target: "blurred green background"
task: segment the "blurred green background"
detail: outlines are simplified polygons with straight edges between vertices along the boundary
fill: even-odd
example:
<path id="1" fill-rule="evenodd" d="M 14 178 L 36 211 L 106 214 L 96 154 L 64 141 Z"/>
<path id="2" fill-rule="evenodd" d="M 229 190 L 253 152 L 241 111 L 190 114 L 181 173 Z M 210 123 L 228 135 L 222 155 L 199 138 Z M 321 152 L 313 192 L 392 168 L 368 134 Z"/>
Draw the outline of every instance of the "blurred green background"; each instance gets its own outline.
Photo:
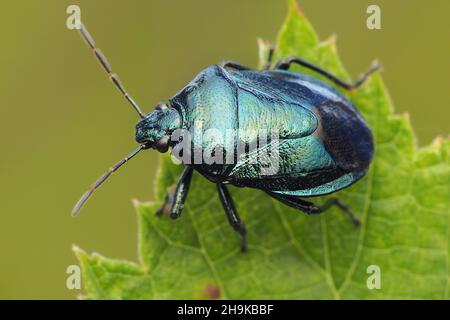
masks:
<path id="1" fill-rule="evenodd" d="M 0 29 L 2 44 L 0 55 L 1 76 L 0 81 L 0 136 L 2 155 L 0 159 L 0 298 L 75 298 L 80 292 L 66 289 L 66 267 L 77 262 L 70 248 L 73 242 L 89 251 L 97 251 L 108 256 L 136 260 L 136 216 L 129 199 L 151 200 L 158 160 L 157 153 L 149 151 L 141 154 L 102 188 L 76 220 L 69 217 L 72 206 L 93 180 L 113 163 L 135 148 L 134 127 L 137 118 L 112 85 L 76 32 L 66 29 L 67 5 L 79 4 L 83 20 L 129 91 L 146 112 L 157 102 L 171 97 L 205 66 L 229 58 L 254 67 L 257 62 L 256 38 L 274 39 L 286 14 L 287 6 L 284 0 L 192 0 L 68 1 L 64 0 L 24 1 L 3 0 L 0 15 Z M 299 3 L 323 39 L 337 33 L 339 52 L 354 78 L 368 67 L 373 58 L 379 58 L 384 67 L 384 77 L 398 112 L 409 112 L 421 145 L 428 143 L 437 135 L 447 135 L 449 131 L 450 103 L 450 28 L 447 21 L 450 10 L 450 0 L 423 1 L 303 0 Z M 380 5 L 382 12 L 382 30 L 367 30 L 366 25 L 366 7 L 373 3 Z"/>

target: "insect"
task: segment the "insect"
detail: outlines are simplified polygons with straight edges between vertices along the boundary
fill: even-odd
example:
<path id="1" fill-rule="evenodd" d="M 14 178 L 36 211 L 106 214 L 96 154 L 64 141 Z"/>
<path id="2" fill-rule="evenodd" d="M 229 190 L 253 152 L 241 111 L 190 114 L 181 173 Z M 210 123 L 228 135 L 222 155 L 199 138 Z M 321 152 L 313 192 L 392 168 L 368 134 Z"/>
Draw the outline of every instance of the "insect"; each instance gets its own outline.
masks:
<path id="1" fill-rule="evenodd" d="M 136 126 L 136 137 L 139 147 L 129 155 L 114 165 L 91 186 L 74 207 L 71 215 L 76 215 L 95 190 L 109 178 L 113 173 L 142 150 L 151 148 L 163 153 L 176 148 L 180 141 L 170 138 L 176 130 L 183 129 L 190 132 L 202 125 L 202 130 L 215 129 L 223 132 L 229 129 L 252 129 L 253 133 L 265 130 L 275 130 L 279 131 L 278 148 L 278 170 L 272 174 L 262 174 L 260 164 L 238 159 L 233 163 L 217 164 L 195 163 L 187 164 L 179 179 L 174 192 L 168 192 L 163 205 L 157 214 L 161 214 L 168 207 L 171 219 L 180 217 L 188 193 L 193 171 L 198 172 L 216 185 L 219 198 L 231 226 L 241 237 L 241 252 L 247 249 L 246 230 L 238 214 L 227 185 L 260 189 L 278 201 L 309 214 L 317 214 L 325 211 L 332 206 L 336 206 L 349 216 L 354 225 L 359 225 L 359 221 L 349 208 L 337 198 L 330 198 L 321 207 L 303 199 L 329 194 L 349 186 L 364 176 L 371 162 L 374 149 L 372 134 L 362 117 L 350 101 L 330 84 L 302 73 L 289 71 L 290 65 L 297 64 L 325 77 L 336 85 L 348 90 L 358 88 L 380 65 L 374 64 L 356 83 L 348 83 L 319 67 L 299 58 L 293 57 L 277 62 L 274 67 L 263 70 L 254 70 L 234 62 L 227 62 L 209 67 L 199 73 L 193 80 L 166 103 L 159 103 L 151 113 L 144 114 L 122 85 L 117 75 L 113 73 L 107 59 L 96 46 L 84 25 L 80 25 L 80 33 L 114 84 L 138 114 L 140 118 Z M 226 152 L 236 147 L 236 141 L 230 146 L 225 146 L 222 140 L 208 139 L 191 143 L 202 150 L 220 147 Z M 254 134 L 237 136 L 238 143 L 251 144 Z M 256 148 L 252 157 L 256 159 L 266 148 Z M 272 49 L 269 60 L 274 54 Z"/>

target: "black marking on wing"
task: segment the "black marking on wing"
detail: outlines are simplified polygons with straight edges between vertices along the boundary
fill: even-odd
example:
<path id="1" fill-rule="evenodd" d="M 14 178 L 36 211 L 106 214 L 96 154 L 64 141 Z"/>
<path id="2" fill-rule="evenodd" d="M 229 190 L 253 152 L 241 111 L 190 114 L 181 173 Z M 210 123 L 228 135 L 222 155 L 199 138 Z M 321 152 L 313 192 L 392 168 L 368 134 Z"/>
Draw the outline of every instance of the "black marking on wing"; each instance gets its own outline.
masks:
<path id="1" fill-rule="evenodd" d="M 321 130 L 318 134 L 326 149 L 334 159 L 339 167 L 347 171 L 364 171 L 369 165 L 373 156 L 373 137 L 363 118 L 353 106 L 349 106 L 340 101 L 326 101 L 317 107 L 317 112 L 320 117 Z"/>

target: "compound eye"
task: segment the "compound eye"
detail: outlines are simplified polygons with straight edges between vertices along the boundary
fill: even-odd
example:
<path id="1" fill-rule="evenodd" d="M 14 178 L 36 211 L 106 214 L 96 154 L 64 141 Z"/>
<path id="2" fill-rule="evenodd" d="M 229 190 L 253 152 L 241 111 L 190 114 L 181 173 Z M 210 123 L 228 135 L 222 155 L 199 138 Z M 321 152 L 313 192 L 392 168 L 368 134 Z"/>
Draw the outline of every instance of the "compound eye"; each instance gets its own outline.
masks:
<path id="1" fill-rule="evenodd" d="M 160 102 L 156 105 L 155 110 L 163 111 L 162 110 L 168 109 L 168 107 L 164 102 Z"/>
<path id="2" fill-rule="evenodd" d="M 168 138 L 167 136 L 162 138 L 156 142 L 155 147 L 159 152 L 164 153 L 168 151 L 169 147 L 169 136 Z"/>

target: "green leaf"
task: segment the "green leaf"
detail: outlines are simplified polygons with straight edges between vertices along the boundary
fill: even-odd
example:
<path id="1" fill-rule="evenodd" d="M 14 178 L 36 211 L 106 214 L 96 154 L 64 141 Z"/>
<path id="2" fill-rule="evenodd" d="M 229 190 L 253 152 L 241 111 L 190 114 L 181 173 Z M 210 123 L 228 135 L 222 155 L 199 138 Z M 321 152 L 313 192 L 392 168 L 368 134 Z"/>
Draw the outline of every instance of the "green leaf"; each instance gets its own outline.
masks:
<path id="1" fill-rule="evenodd" d="M 376 143 L 375 159 L 365 179 L 338 194 L 357 214 L 363 223 L 357 231 L 342 213 L 335 208 L 319 216 L 308 216 L 274 201 L 260 190 L 231 188 L 237 208 L 248 229 L 249 253 L 239 253 L 239 238 L 229 226 L 218 199 L 215 186 L 199 175 L 194 175 L 191 191 L 181 218 L 175 221 L 166 216 L 157 217 L 154 212 L 162 203 L 166 190 L 176 182 L 182 168 L 172 163 L 169 157 L 163 156 L 154 203 L 136 203 L 139 220 L 139 249 L 140 261 L 136 263 L 107 259 L 97 255 L 88 255 L 80 249 L 75 250 L 82 267 L 87 299 L 176 299 L 180 298 L 265 299 L 324 299 L 449 298 L 450 283 L 450 141 L 438 138 L 429 146 L 419 149 L 408 117 L 395 115 L 380 75 L 376 74 L 359 89 L 348 95 L 362 113 L 373 131 Z M 349 78 L 337 56 L 334 38 L 320 43 L 317 35 L 294 1 L 292 0 L 288 17 L 278 37 L 275 58 L 299 56 L 344 78 Z M 381 273 L 381 289 L 369 290 L 367 286 L 367 268 L 372 265 L 379 266 Z M 266 42 L 261 41 L 260 66 L 265 64 L 268 51 Z"/>

